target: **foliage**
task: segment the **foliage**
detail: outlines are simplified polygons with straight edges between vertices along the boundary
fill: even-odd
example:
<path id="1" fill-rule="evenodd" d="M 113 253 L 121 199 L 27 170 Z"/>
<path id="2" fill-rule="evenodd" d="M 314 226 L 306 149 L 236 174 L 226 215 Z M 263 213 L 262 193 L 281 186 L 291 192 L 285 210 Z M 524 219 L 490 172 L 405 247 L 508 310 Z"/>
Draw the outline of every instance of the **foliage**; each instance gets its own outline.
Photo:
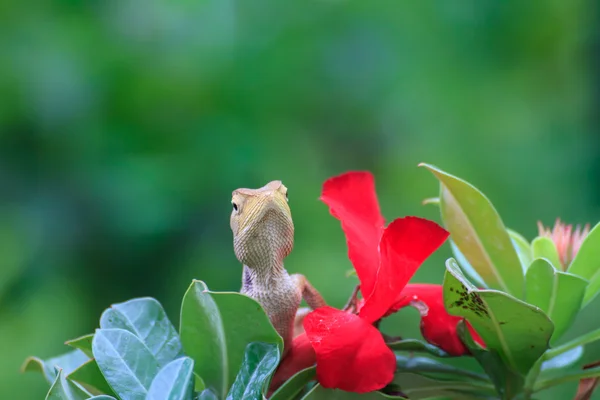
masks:
<path id="1" fill-rule="evenodd" d="M 333 305 L 342 306 L 356 281 L 340 277 L 350 264 L 343 256 L 343 240 L 334 240 L 335 221 L 325 221 L 326 210 L 315 201 L 322 178 L 349 168 L 374 170 L 386 189 L 380 193 L 384 215 L 398 212 L 436 218 L 434 207 L 418 209 L 421 196 L 433 193 L 433 181 L 411 171 L 420 159 L 434 160 L 444 167 L 481 185 L 512 227 L 532 239 L 534 218 L 549 222 L 557 213 L 573 222 L 597 218 L 600 189 L 600 149 L 594 117 L 597 62 L 595 1 L 581 0 L 537 4 L 518 0 L 432 3 L 427 2 L 297 1 L 292 6 L 271 0 L 251 4 L 237 0 L 163 1 L 112 0 L 97 2 L 71 0 L 54 2 L 6 2 L 2 6 L 0 95 L 4 100 L 0 116 L 0 183 L 3 195 L 0 201 L 2 264 L 0 268 L 0 341 L 7 345 L 0 364 L 0 398 L 39 398 L 46 388 L 34 375 L 19 375 L 17 367 L 29 353 L 47 357 L 61 353 L 62 340 L 92 331 L 102 310 L 109 304 L 140 296 L 156 297 L 178 327 L 178 301 L 193 278 L 198 276 L 219 292 L 239 289 L 239 268 L 232 254 L 227 222 L 230 191 L 242 185 L 259 186 L 272 179 L 282 179 L 292 191 L 290 203 L 296 221 L 297 244 L 285 267 L 305 273 Z M 405 313 L 402 319 L 386 319 L 384 328 L 402 337 L 418 337 L 417 313 Z M 444 252 L 437 252 L 415 277 L 424 282 L 442 282 Z M 598 299 L 565 335 L 570 338 L 598 324 L 592 312 Z M 585 363 L 600 357 L 600 346 L 587 347 Z M 561 392 L 551 391 L 545 397 L 561 400 L 572 387 L 567 384 Z"/>
<path id="2" fill-rule="evenodd" d="M 175 329 L 159 302 L 151 298 L 139 298 L 113 305 L 103 312 L 96 332 L 65 342 L 74 349 L 60 356 L 45 360 L 32 357 L 25 361 L 23 371 L 40 371 L 50 385 L 46 399 L 192 400 L 197 399 L 262 399 L 268 395 L 274 400 L 313 399 L 395 398 L 426 399 L 433 398 L 527 400 L 540 391 L 568 382 L 582 380 L 581 392 L 592 393 L 600 375 L 600 368 L 591 364 L 579 370 L 577 365 L 585 351 L 585 345 L 600 339 L 600 331 L 592 331 L 566 342 L 561 342 L 562 335 L 586 304 L 584 298 L 594 298 L 600 291 L 600 287 L 587 285 L 598 267 L 594 252 L 600 245 L 597 225 L 584 239 L 572 265 L 559 265 L 563 249 L 560 244 L 542 235 L 529 243 L 519 234 L 506 228 L 490 200 L 471 184 L 430 165 L 424 165 L 440 182 L 440 198 L 432 202 L 439 206 L 445 228 L 451 233 L 454 257 L 448 258 L 443 286 L 443 302 L 448 315 L 461 317 L 456 327 L 456 333 L 468 351 L 462 357 L 474 357 L 482 369 L 479 373 L 463 369 L 448 363 L 452 356 L 437 346 L 414 339 L 385 341 L 396 357 L 396 370 L 393 378 L 382 390 L 361 394 L 327 389 L 315 381 L 315 367 L 299 371 L 271 394 L 270 383 L 283 351 L 283 343 L 261 306 L 254 300 L 238 293 L 211 292 L 203 281 L 193 281 L 183 298 L 179 331 Z M 467 321 L 483 341 L 475 340 Z M 476 285 L 469 279 L 477 275 Z"/>
<path id="3" fill-rule="evenodd" d="M 260 305 L 248 297 L 234 293 L 212 294 L 201 281 L 194 281 L 183 300 L 181 326 L 179 332 L 173 326 L 161 306 L 155 299 L 141 298 L 114 305 L 102 314 L 99 328 L 92 334 L 66 342 L 79 349 L 48 360 L 28 359 L 22 370 L 42 372 L 51 385 L 47 398 L 69 400 L 111 398 L 123 400 L 181 400 L 201 398 L 261 399 L 270 377 L 279 361 L 282 340 L 270 324 Z M 252 322 L 254 329 L 229 328 L 228 323 L 240 323 L 240 315 Z M 181 344 L 186 352 L 195 358 L 190 358 L 183 353 Z"/>

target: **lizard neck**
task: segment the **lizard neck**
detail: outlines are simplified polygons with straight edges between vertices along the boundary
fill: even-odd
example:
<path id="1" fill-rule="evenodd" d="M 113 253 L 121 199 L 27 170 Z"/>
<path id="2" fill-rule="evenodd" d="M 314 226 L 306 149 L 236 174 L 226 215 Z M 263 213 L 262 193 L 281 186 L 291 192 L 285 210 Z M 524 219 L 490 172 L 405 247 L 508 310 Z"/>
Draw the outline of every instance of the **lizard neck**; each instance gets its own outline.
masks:
<path id="1" fill-rule="evenodd" d="M 283 268 L 283 262 L 272 263 L 272 265 L 255 268 L 245 265 L 243 267 L 242 290 L 244 292 L 268 291 L 274 284 L 280 281 L 281 277 L 287 275 L 287 271 Z"/>

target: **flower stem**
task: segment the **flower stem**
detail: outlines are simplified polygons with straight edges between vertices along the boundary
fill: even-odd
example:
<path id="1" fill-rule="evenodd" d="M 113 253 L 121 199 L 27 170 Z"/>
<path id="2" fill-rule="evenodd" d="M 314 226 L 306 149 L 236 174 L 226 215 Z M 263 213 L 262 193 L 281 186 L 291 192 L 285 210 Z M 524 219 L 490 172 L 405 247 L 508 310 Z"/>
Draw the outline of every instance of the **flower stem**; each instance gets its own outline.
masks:
<path id="1" fill-rule="evenodd" d="M 548 350 L 544 356 L 544 360 L 548 360 L 566 352 L 575 348 L 582 345 L 588 344 L 597 340 L 600 340 L 600 328 L 593 331 L 583 335 L 555 348 Z"/>

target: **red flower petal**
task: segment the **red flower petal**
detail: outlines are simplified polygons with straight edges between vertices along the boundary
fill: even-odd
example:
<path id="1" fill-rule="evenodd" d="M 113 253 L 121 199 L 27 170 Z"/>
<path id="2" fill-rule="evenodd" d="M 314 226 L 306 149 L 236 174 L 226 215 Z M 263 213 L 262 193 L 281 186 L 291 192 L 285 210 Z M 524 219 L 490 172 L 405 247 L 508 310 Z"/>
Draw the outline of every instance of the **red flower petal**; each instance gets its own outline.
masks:
<path id="1" fill-rule="evenodd" d="M 361 283 L 361 291 L 366 298 L 374 288 L 379 261 L 378 247 L 385 222 L 381 215 L 379 205 L 375 191 L 374 178 L 369 172 L 349 172 L 329 179 L 324 183 L 320 199 L 329 206 L 330 213 L 341 222 L 342 228 L 345 234 L 348 248 L 348 255 L 356 271 Z"/>
<path id="2" fill-rule="evenodd" d="M 363 393 L 377 390 L 382 388 L 392 381 L 396 367 L 396 362 L 394 354 L 386 345 L 380 332 L 366 321 L 354 314 L 348 313 L 326 306 L 318 309 L 309 314 L 304 320 L 305 331 L 316 353 L 317 363 L 317 379 L 322 386 L 328 388 L 335 388 L 351 392 Z"/>
<path id="3" fill-rule="evenodd" d="M 436 250 L 442 245 L 449 235 L 447 231 L 432 221 L 416 217 L 407 217 L 394 220 L 384 231 L 379 246 L 381 260 L 374 289 L 370 297 L 365 296 L 366 300 L 364 305 L 360 312 L 361 317 L 372 323 L 382 317 L 397 300 L 400 293 L 424 261 Z"/>
<path id="4" fill-rule="evenodd" d="M 390 312 L 394 312 L 403 307 L 408 306 L 412 306 L 418 309 L 421 314 L 421 331 L 424 338 L 430 343 L 439 347 L 451 355 L 457 356 L 468 354 L 468 350 L 461 341 L 456 331 L 458 322 L 464 318 L 449 315 L 444 307 L 443 296 L 443 287 L 440 285 L 428 284 L 408 284 L 402 292 L 402 299 L 394 305 Z M 467 326 L 475 341 L 484 347 L 485 345 L 483 341 L 467 321 Z"/>
<path id="5" fill-rule="evenodd" d="M 298 372 L 315 364 L 316 360 L 316 354 L 309 340 L 304 332 L 293 339 L 292 346 L 277 369 L 271 381 L 270 391 L 274 391 L 278 388 L 290 378 Z"/>

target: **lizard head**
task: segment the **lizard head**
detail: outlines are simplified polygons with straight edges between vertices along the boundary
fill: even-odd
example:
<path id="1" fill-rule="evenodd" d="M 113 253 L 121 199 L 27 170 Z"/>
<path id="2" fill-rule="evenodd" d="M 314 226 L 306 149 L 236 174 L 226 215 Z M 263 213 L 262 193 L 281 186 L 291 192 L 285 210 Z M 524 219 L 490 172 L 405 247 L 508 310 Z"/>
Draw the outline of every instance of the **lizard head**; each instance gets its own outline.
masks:
<path id="1" fill-rule="evenodd" d="M 250 268 L 257 269 L 281 265 L 283 260 L 292 251 L 294 239 L 294 227 L 289 206 L 288 207 L 287 188 L 279 181 L 273 181 L 258 189 L 249 189 L 241 188 L 232 192 L 232 212 L 230 222 L 234 240 L 234 251 L 239 261 Z"/>

